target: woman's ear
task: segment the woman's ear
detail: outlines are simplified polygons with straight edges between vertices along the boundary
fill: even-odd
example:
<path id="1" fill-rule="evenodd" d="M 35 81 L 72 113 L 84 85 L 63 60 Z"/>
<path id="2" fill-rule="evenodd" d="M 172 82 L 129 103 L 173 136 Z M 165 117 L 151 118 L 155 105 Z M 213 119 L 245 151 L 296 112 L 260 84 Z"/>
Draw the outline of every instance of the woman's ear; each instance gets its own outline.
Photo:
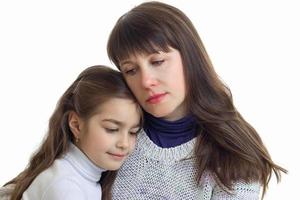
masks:
<path id="1" fill-rule="evenodd" d="M 75 139 L 75 140 L 79 140 L 81 135 L 82 124 L 82 120 L 80 118 L 77 114 L 76 112 L 72 111 L 69 113 L 68 120 L 69 126 L 72 132 Z"/>

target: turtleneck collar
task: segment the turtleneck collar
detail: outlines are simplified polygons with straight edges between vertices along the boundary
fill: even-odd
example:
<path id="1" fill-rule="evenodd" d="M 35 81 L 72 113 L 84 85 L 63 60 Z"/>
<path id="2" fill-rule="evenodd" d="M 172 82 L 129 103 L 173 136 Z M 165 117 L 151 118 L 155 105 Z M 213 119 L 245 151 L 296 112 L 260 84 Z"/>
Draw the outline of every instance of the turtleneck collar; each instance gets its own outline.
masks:
<path id="1" fill-rule="evenodd" d="M 188 115 L 178 120 L 174 121 L 168 121 L 161 118 L 157 118 L 153 116 L 148 113 L 145 113 L 145 120 L 144 129 L 149 138 L 158 146 L 164 148 L 168 148 L 177 146 L 187 142 L 194 138 L 197 134 L 196 130 L 197 126 L 196 118 L 192 115 Z"/>
<path id="2" fill-rule="evenodd" d="M 93 182 L 97 182 L 100 180 L 102 173 L 103 172 L 107 170 L 101 168 L 97 166 L 77 147 L 72 143 L 70 141 L 69 148 L 69 149 L 64 158 L 72 165 L 75 169 L 79 173 L 85 178 Z"/>

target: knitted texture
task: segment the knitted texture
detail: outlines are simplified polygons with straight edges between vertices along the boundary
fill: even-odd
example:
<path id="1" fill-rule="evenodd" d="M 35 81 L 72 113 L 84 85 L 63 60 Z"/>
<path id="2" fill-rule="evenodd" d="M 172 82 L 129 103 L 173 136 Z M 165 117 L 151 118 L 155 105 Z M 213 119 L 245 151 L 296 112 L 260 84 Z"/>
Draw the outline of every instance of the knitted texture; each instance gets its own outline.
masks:
<path id="1" fill-rule="evenodd" d="M 113 187 L 113 199 L 118 200 L 130 199 L 135 200 L 137 199 L 142 200 L 161 200 L 180 200 L 178 199 L 188 200 L 259 200 L 260 184 L 254 183 L 236 182 L 233 186 L 233 191 L 227 192 L 217 184 L 213 176 L 207 172 L 203 173 L 199 186 L 195 181 L 196 171 L 194 166 L 195 160 L 193 157 L 193 149 L 195 144 L 196 138 L 188 142 L 178 146 L 170 148 L 161 148 L 153 143 L 144 132 L 138 134 L 138 139 L 135 151 L 130 156 L 119 171 L 118 175 Z"/>

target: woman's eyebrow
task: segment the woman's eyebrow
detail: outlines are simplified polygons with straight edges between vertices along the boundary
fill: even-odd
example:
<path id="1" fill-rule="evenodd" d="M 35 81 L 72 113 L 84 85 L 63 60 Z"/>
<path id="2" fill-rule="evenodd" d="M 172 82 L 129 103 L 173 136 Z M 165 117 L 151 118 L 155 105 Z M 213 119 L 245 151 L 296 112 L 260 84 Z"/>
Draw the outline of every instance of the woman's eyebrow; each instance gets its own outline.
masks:
<path id="1" fill-rule="evenodd" d="M 129 60 L 124 60 L 120 62 L 120 65 L 130 64 L 133 63 Z"/>

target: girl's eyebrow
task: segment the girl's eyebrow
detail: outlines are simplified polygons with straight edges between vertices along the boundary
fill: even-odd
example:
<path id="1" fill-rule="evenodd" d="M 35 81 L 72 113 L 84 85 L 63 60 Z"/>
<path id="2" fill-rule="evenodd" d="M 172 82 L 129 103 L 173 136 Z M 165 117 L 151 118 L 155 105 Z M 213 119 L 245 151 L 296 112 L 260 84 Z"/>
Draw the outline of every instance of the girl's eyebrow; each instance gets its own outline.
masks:
<path id="1" fill-rule="evenodd" d="M 120 121 L 113 119 L 103 119 L 105 120 L 101 120 L 105 122 L 110 122 L 115 124 L 119 126 L 125 125 L 124 124 L 124 123 Z M 139 128 L 140 126 L 139 122 L 138 124 L 135 125 L 130 128 Z"/>
<path id="2" fill-rule="evenodd" d="M 105 122 L 109 122 L 113 123 L 117 125 L 121 125 L 124 124 L 120 121 L 113 119 L 104 119 L 101 121 Z"/>

